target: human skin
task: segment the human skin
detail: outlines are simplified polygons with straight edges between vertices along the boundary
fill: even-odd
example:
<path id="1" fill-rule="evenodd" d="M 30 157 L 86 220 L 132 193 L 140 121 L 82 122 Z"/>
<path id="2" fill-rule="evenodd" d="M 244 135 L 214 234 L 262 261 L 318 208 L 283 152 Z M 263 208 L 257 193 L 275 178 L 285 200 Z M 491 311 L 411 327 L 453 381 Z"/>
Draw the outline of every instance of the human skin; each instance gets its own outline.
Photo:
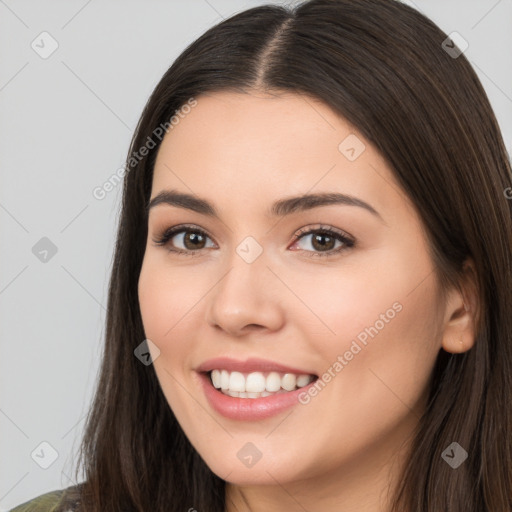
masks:
<path id="1" fill-rule="evenodd" d="M 387 490 L 393 487 L 406 455 L 411 434 L 425 406 L 429 378 L 440 348 L 458 353 L 471 348 L 474 340 L 473 318 L 463 305 L 473 304 L 473 297 L 452 289 L 443 302 L 420 216 L 373 145 L 328 106 L 311 97 L 289 94 L 217 92 L 197 97 L 197 104 L 164 138 L 155 163 L 151 199 L 166 188 L 206 198 L 219 212 L 220 220 L 172 205 L 160 204 L 150 210 L 147 243 L 138 286 L 139 299 L 145 334 L 161 351 L 153 364 L 160 386 L 183 431 L 212 471 L 226 481 L 227 511 L 310 511 L 331 510 L 381 512 L 388 506 Z M 321 377 L 350 347 L 352 342 L 397 302 L 403 307 L 351 360 L 306 405 L 298 404 L 270 418 L 254 421 L 228 419 L 214 410 L 205 397 L 196 368 L 207 359 L 224 356 L 243 361 L 253 356 L 308 370 Z M 334 204 L 275 218 L 265 214 L 275 200 L 318 191 L 350 194 L 372 205 L 380 217 L 360 207 Z M 296 239 L 297 230 L 322 225 L 344 231 L 355 239 L 355 245 L 335 253 L 337 242 L 330 256 L 316 256 L 323 251 L 312 245 L 313 234 Z M 186 222 L 209 234 L 194 256 L 169 252 L 172 246 L 185 250 L 182 232 L 162 246 L 153 243 L 167 228 Z M 337 147 L 351 133 L 365 144 L 365 150 L 352 162 Z M 248 235 L 254 238 L 264 251 L 249 264 L 235 250 Z M 263 454 L 252 468 L 243 464 L 236 454 L 249 441 Z"/>

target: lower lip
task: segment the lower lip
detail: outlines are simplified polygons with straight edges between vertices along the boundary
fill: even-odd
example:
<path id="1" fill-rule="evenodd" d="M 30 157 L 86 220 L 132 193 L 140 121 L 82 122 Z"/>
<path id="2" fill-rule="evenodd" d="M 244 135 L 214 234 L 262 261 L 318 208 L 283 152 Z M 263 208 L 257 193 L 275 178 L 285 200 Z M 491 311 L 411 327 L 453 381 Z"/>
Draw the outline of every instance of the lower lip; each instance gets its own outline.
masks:
<path id="1" fill-rule="evenodd" d="M 269 396 L 252 399 L 246 398 L 232 397 L 223 393 L 213 386 L 209 374 L 205 373 L 198 373 L 202 383 L 205 394 L 212 408 L 220 414 L 228 418 L 236 420 L 255 421 L 268 418 L 278 414 L 291 407 L 300 403 L 298 398 L 301 393 L 306 392 L 309 388 L 315 384 L 316 380 L 305 386 L 296 390 Z"/>

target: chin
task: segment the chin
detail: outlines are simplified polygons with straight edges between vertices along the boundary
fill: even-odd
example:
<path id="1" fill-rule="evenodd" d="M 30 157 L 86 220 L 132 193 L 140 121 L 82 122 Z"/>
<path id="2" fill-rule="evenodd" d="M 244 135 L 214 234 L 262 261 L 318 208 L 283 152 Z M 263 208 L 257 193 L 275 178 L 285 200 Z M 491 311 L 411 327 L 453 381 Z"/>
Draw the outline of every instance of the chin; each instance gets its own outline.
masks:
<path id="1" fill-rule="evenodd" d="M 222 465 L 209 466 L 214 473 L 225 481 L 238 486 L 259 485 L 268 485 L 275 486 L 277 480 L 281 485 L 288 482 L 294 477 L 287 471 L 280 472 L 273 464 L 269 467 L 260 461 L 257 465 L 251 468 L 245 468 L 236 466 Z"/>
<path id="2" fill-rule="evenodd" d="M 206 456 L 200 454 L 211 471 L 220 478 L 235 485 L 276 485 L 276 481 L 283 483 L 302 478 L 297 462 L 300 458 L 300 454 L 291 454 L 283 448 L 277 452 L 268 450 L 268 454 L 262 453 L 258 457 L 256 448 L 245 442 L 240 443 L 242 449 L 238 448 L 238 443 L 232 439 L 233 446 L 237 446 L 236 450 L 224 450 L 217 452 L 209 452 Z M 289 457 L 295 462 L 290 463 Z"/>

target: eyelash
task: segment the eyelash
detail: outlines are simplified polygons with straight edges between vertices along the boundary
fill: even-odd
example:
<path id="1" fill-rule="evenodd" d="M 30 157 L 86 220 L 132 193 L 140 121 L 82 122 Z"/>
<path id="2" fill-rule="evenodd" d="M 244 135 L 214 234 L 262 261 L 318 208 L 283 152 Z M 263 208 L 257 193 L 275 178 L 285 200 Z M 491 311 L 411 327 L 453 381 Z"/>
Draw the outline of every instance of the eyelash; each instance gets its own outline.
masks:
<path id="1" fill-rule="evenodd" d="M 315 228 L 303 228 L 295 234 L 294 244 L 299 240 L 310 234 L 320 234 L 327 235 L 343 243 L 341 247 L 323 252 L 304 250 L 305 252 L 310 253 L 309 257 L 325 257 L 332 256 L 343 251 L 351 248 L 355 246 L 355 241 L 345 233 L 339 230 L 326 226 L 322 226 Z M 185 232 L 192 232 L 211 239 L 211 237 L 203 230 L 192 225 L 179 225 L 168 229 L 158 238 L 152 241 L 159 246 L 164 246 L 176 235 Z M 168 248 L 170 252 L 189 256 L 193 256 L 204 249 L 190 250 L 186 250 L 175 248 Z"/>

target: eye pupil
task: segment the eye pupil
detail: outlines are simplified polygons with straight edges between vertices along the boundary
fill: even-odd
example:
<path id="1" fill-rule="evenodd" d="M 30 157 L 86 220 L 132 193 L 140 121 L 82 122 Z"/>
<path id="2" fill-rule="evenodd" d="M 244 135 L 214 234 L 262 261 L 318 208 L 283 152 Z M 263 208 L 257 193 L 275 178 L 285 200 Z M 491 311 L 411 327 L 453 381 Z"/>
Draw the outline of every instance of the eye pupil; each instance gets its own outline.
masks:
<path id="1" fill-rule="evenodd" d="M 194 241 L 197 242 L 199 239 L 199 245 L 201 242 L 201 238 L 204 244 L 204 236 L 199 233 L 192 232 L 188 232 L 185 236 L 184 238 L 184 242 L 185 246 L 189 249 L 194 250 L 198 249 L 198 246 Z M 192 246 L 188 247 L 188 242 L 192 242 Z"/>
<path id="2" fill-rule="evenodd" d="M 325 249 L 327 244 L 329 250 L 331 248 L 329 244 L 330 241 L 331 243 L 335 241 L 333 237 L 327 234 L 324 234 L 320 233 L 313 236 L 313 240 L 312 244 L 315 249 L 321 248 L 319 249 Z M 325 243 L 319 242 L 320 239 L 324 239 L 325 238 L 329 240 L 329 242 Z M 318 247 L 316 247 L 316 244 L 318 244 Z"/>

